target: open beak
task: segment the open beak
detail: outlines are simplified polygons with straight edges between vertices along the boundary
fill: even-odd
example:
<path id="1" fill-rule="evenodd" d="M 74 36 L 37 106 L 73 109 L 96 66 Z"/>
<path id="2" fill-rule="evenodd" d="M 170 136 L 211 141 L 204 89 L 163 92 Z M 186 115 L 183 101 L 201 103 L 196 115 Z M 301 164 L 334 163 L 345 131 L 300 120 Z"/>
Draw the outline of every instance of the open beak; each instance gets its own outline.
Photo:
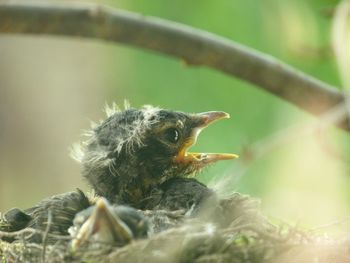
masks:
<path id="1" fill-rule="evenodd" d="M 187 152 L 188 149 L 196 143 L 199 133 L 204 129 L 214 122 L 223 119 L 227 119 L 231 116 L 227 113 L 219 111 L 212 111 L 201 113 L 194 115 L 197 125 L 193 129 L 191 134 L 187 140 L 186 140 L 175 159 L 176 162 L 181 163 L 193 163 L 196 167 L 200 168 L 210 163 L 222 160 L 228 160 L 238 158 L 239 156 L 235 154 L 225 153 L 197 153 Z"/>
<path id="2" fill-rule="evenodd" d="M 75 250 L 88 241 L 96 241 L 100 243 L 106 243 L 122 245 L 129 243 L 133 239 L 133 235 L 131 231 L 127 225 L 121 220 L 117 214 L 113 212 L 111 208 L 106 199 L 100 198 L 97 202 L 90 216 L 81 227 L 78 232 L 76 236 L 73 240 L 71 245 L 73 250 Z"/>

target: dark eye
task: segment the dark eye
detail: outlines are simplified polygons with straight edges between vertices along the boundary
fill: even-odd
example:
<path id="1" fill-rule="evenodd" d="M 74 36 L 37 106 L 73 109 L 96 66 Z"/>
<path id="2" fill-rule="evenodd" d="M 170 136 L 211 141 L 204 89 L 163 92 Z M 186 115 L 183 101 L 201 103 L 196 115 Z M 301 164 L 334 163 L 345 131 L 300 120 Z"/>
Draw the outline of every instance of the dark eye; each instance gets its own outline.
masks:
<path id="1" fill-rule="evenodd" d="M 164 134 L 164 138 L 168 141 L 172 143 L 177 143 L 179 141 L 180 135 L 179 131 L 177 129 L 173 128 L 168 128 L 170 129 L 165 130 Z"/>

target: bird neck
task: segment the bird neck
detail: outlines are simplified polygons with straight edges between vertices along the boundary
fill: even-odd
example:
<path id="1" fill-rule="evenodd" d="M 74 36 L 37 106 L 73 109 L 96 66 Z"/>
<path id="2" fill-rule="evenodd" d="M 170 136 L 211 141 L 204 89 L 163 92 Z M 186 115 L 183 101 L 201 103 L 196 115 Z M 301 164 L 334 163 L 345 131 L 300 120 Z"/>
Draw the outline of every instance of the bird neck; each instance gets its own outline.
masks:
<path id="1" fill-rule="evenodd" d="M 147 165 L 131 159 L 129 162 L 115 162 L 116 164 L 105 166 L 107 167 L 97 167 L 94 165 L 84 164 L 82 172 L 83 176 L 88 182 L 98 196 L 103 196 L 111 202 L 121 204 L 127 204 L 137 208 L 139 208 L 142 201 L 151 193 L 152 189 L 162 182 L 159 178 L 162 175 L 159 175 L 157 169 L 153 169 Z"/>

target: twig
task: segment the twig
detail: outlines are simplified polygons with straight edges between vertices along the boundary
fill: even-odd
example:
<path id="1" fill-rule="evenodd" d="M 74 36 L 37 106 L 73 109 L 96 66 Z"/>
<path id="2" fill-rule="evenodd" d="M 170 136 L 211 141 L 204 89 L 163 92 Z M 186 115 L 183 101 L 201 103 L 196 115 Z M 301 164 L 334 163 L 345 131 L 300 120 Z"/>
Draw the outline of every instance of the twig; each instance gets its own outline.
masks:
<path id="1" fill-rule="evenodd" d="M 331 228 L 335 226 L 338 226 L 342 224 L 349 223 L 350 221 L 350 216 L 346 217 L 345 218 L 333 221 L 334 222 L 326 223 L 326 224 L 315 227 L 309 230 L 310 232 L 314 232 L 326 229 L 327 228 Z"/>
<path id="2" fill-rule="evenodd" d="M 335 55 L 336 60 L 340 74 L 340 77 L 342 81 L 344 91 L 350 91 L 350 79 L 349 75 L 350 65 L 349 58 L 350 60 L 350 53 L 348 48 L 350 43 L 349 40 L 349 34 L 350 2 L 347 0 L 343 0 L 338 4 L 333 21 L 332 32 L 332 44 Z M 350 97 L 348 93 L 344 93 L 344 99 L 348 115 L 349 117 L 350 109 Z M 350 119 L 347 124 L 350 128 Z"/>
<path id="3" fill-rule="evenodd" d="M 15 238 L 21 235 L 28 234 L 39 234 L 44 235 L 44 232 L 36 229 L 30 228 L 25 228 L 23 229 L 18 231 L 12 232 L 8 232 L 0 231 L 0 238 L 7 237 L 11 238 Z M 69 236 L 65 236 L 54 234 L 48 233 L 47 236 L 52 237 L 56 239 L 63 240 L 71 240 L 71 237 Z"/>
<path id="4" fill-rule="evenodd" d="M 42 263 L 45 263 L 45 256 L 47 244 L 47 239 L 50 229 L 52 222 L 52 214 L 51 210 L 48 210 L 48 214 L 47 225 L 44 233 L 42 239 L 42 252 L 41 257 Z"/>
<path id="5" fill-rule="evenodd" d="M 292 103 L 305 110 L 318 116 L 332 108 L 344 100 L 342 93 L 332 86 L 303 73 L 269 56 L 219 36 L 187 26 L 161 19 L 114 9 L 100 5 L 77 3 L 57 3 L 18 1 L 5 1 L 0 2 L 0 33 L 23 34 L 36 34 L 70 36 L 92 38 L 122 43 L 150 50 L 180 58 L 190 65 L 207 66 L 249 82 L 283 99 Z M 347 123 L 348 116 L 345 116 L 337 126 L 349 131 Z"/>
<path id="6" fill-rule="evenodd" d="M 347 109 L 345 103 L 341 103 L 324 114 L 320 115 L 319 119 L 307 124 L 298 124 L 282 129 L 271 135 L 251 145 L 248 145 L 241 155 L 241 156 L 248 155 L 247 162 L 248 164 L 255 160 L 259 159 L 281 146 L 294 141 L 308 135 L 313 134 L 318 131 L 324 132 L 333 125 L 339 122 L 343 117 L 347 115 Z M 324 150 L 328 153 L 332 154 L 332 156 L 344 161 L 348 161 L 348 158 L 340 153 L 341 152 L 328 151 L 328 148 Z M 321 146 L 325 147 L 324 143 L 321 140 Z"/>

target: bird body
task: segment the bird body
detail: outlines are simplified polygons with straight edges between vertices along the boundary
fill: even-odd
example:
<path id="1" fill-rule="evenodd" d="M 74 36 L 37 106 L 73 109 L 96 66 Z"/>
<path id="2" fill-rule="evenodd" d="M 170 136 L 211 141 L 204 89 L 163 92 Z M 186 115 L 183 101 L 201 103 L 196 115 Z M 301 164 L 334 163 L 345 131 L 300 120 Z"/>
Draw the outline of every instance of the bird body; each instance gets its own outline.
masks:
<path id="1" fill-rule="evenodd" d="M 186 178 L 176 177 L 168 180 L 162 184 L 155 190 L 153 192 L 148 199 L 144 200 L 143 206 L 147 209 L 156 210 L 166 210 L 170 211 L 183 210 L 186 212 L 192 210 L 195 212 L 200 210 L 205 207 L 207 202 L 214 202 L 217 200 L 217 196 L 215 192 L 202 183 L 193 178 Z"/>
<path id="2" fill-rule="evenodd" d="M 135 238 L 146 237 L 148 229 L 148 223 L 146 218 L 141 212 L 131 207 L 114 205 L 110 205 L 104 198 L 100 198 L 96 201 L 87 199 L 89 198 L 79 189 L 76 191 L 53 196 L 43 200 L 33 207 L 23 211 L 17 208 L 12 209 L 5 213 L 4 217 L 6 221 L 6 228 L 1 230 L 8 232 L 12 232 L 27 228 L 33 229 L 35 231 L 24 239 L 30 242 L 41 243 L 43 240 L 44 231 L 48 233 L 46 243 L 54 243 L 58 240 L 60 236 L 66 236 L 71 235 L 74 241 L 74 246 L 78 246 L 82 241 L 94 237 L 97 232 L 97 240 L 102 242 L 123 245 Z M 7 239 L 7 241 L 12 241 L 15 239 Z"/>
<path id="3" fill-rule="evenodd" d="M 107 200 L 100 201 L 101 198 L 95 199 L 90 199 L 80 190 L 75 191 L 53 196 L 43 200 L 31 208 L 23 210 L 17 208 L 13 208 L 4 215 L 6 223 L 6 228 L 1 228 L 0 230 L 8 232 L 13 232 L 26 228 L 30 228 L 38 231 L 26 238 L 27 241 L 38 243 L 42 243 L 43 233 L 47 231 L 50 234 L 45 242 L 52 243 L 57 241 L 59 236 L 68 236 L 69 233 L 74 239 L 79 232 L 84 233 L 82 240 L 87 240 L 91 237 L 96 236 L 95 239 L 105 243 L 109 243 L 123 245 L 135 238 L 146 237 L 147 233 L 151 235 L 165 230 L 175 226 L 183 222 L 185 218 L 190 218 L 204 211 L 208 211 L 208 206 L 215 207 L 217 203 L 217 197 L 215 193 L 204 185 L 193 178 L 183 178 L 179 177 L 170 179 L 154 189 L 151 195 L 142 204 L 144 211 L 135 209 L 128 206 L 114 204 L 110 205 Z M 131 237 L 127 238 L 123 233 L 118 230 L 121 228 L 126 228 L 125 232 L 132 232 Z M 13 239 L 4 238 L 8 241 L 13 241 Z M 85 222 L 89 222 L 84 227 Z M 107 233 L 116 233 L 110 235 Z M 117 219 L 113 218 L 117 215 Z M 76 241 L 76 244 L 81 243 Z"/>
<path id="4" fill-rule="evenodd" d="M 29 235 L 26 239 L 31 242 L 42 243 L 43 232 L 48 228 L 50 234 L 63 235 L 68 235 L 68 229 L 73 223 L 76 214 L 81 211 L 87 208 L 91 205 L 90 201 L 87 197 L 81 190 L 77 189 L 78 190 L 50 197 L 43 200 L 31 208 L 23 210 L 16 208 L 10 210 L 3 216 L 7 225 L 7 232 L 17 231 L 26 228 L 30 228 L 38 231 L 32 235 Z M 55 241 L 53 237 L 48 237 L 48 242 L 51 243 Z"/>

